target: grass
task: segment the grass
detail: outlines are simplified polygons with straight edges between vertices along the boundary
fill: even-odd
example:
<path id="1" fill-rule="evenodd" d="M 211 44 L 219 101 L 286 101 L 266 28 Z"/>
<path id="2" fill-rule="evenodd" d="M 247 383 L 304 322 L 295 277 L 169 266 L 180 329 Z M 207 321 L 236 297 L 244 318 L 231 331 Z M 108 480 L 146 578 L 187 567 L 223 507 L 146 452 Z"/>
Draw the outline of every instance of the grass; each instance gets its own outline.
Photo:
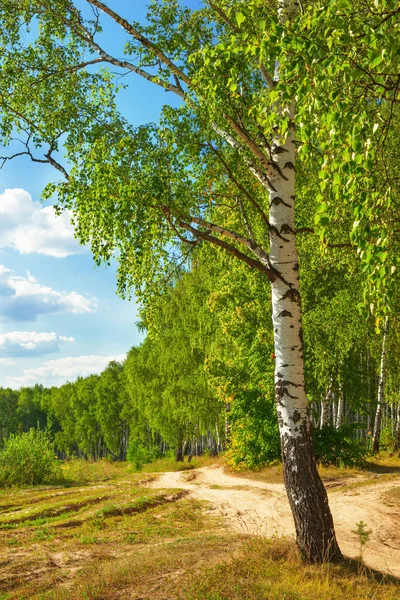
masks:
<path id="1" fill-rule="evenodd" d="M 173 472 L 190 470 L 212 465 L 223 464 L 223 461 L 221 457 L 215 457 L 201 456 L 199 457 L 193 457 L 190 463 L 188 462 L 178 462 L 172 457 L 158 459 L 143 466 L 142 472 L 150 473 Z"/>
<path id="2" fill-rule="evenodd" d="M 379 481 L 389 480 L 396 477 L 400 476 L 400 457 L 391 455 L 387 453 L 382 453 L 376 457 L 371 457 L 363 468 L 349 467 L 323 466 L 318 464 L 318 470 L 321 478 L 328 487 L 330 482 L 336 482 L 345 485 L 356 487 L 373 483 L 379 478 Z M 237 471 L 229 470 L 229 474 L 236 476 L 269 483 L 283 483 L 283 471 L 281 463 L 277 463 L 258 470 L 243 470 Z M 360 481 L 356 481 L 357 477 Z"/>
<path id="3" fill-rule="evenodd" d="M 279 539 L 267 540 L 229 533 L 221 520 L 205 512 L 203 504 L 176 490 L 161 490 L 142 487 L 155 476 L 134 472 L 125 465 L 105 462 L 85 463 L 72 461 L 63 468 L 69 473 L 65 485 L 5 490 L 0 495 L 0 600 L 113 600 L 129 598 L 140 600 L 314 600 L 398 600 L 400 596 L 399 582 L 389 577 L 383 577 L 368 570 L 360 563 L 353 561 L 341 566 L 326 565 L 315 567 L 302 564 L 292 542 Z M 386 492 L 392 502 L 398 502 L 400 493 L 398 489 Z M 155 473 L 166 470 L 169 463 L 165 460 L 157 465 Z M 211 459 L 202 459 L 196 466 L 211 464 Z M 277 477 L 279 469 L 274 467 L 271 475 Z"/>
<path id="4" fill-rule="evenodd" d="M 204 569 L 200 574 L 194 573 L 188 576 L 181 584 L 181 589 L 176 597 L 182 600 L 351 600 L 398 600 L 400 596 L 400 586 L 398 581 L 390 577 L 385 578 L 368 570 L 360 562 L 352 561 L 340 566 L 332 565 L 308 566 L 301 563 L 293 543 L 285 540 L 265 540 L 258 538 L 243 543 L 236 556 L 217 565 Z"/>

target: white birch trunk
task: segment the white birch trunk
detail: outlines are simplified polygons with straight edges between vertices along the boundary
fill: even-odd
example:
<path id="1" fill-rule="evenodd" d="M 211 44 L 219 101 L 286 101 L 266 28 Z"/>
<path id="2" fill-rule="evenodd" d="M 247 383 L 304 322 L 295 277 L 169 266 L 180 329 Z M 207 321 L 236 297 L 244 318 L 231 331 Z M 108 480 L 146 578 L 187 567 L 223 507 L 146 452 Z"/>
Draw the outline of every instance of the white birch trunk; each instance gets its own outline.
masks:
<path id="1" fill-rule="evenodd" d="M 297 543 L 301 553 L 309 562 L 321 562 L 342 557 L 337 544 L 326 492 L 317 471 L 312 438 L 308 403 L 305 391 L 298 256 L 295 231 L 295 167 L 296 157 L 294 119 L 294 106 L 281 109 L 280 114 L 287 113 L 293 123 L 285 141 L 276 139 L 272 148 L 272 157 L 277 167 L 271 181 L 273 189 L 270 193 L 270 263 L 276 274 L 272 284 L 272 312 L 276 361 L 275 376 L 275 390 L 282 451 L 284 480 L 295 523 Z M 297 14 L 298 4 L 292 0 L 278 0 L 280 23 L 285 22 Z"/>
<path id="2" fill-rule="evenodd" d="M 397 405 L 396 418 L 396 422 L 394 438 L 394 451 L 398 451 L 400 448 L 400 401 Z"/>
<path id="3" fill-rule="evenodd" d="M 387 340 L 388 322 L 388 318 L 386 317 L 385 321 L 382 345 L 379 382 L 378 387 L 378 402 L 375 417 L 372 445 L 372 450 L 375 454 L 379 452 L 380 439 L 382 419 L 383 409 L 385 399 L 384 394 L 385 390 L 386 368 L 386 356 Z"/>
<path id="4" fill-rule="evenodd" d="M 344 397 L 342 383 L 341 381 L 339 384 L 339 394 L 337 406 L 337 412 L 336 417 L 335 428 L 337 429 L 341 426 L 343 421 L 344 407 Z"/>
<path id="5" fill-rule="evenodd" d="M 329 387 L 327 393 L 325 397 L 321 402 L 321 411 L 320 428 L 324 427 L 329 425 L 331 408 L 330 404 L 332 396 L 332 388 L 333 382 L 331 378 Z"/>

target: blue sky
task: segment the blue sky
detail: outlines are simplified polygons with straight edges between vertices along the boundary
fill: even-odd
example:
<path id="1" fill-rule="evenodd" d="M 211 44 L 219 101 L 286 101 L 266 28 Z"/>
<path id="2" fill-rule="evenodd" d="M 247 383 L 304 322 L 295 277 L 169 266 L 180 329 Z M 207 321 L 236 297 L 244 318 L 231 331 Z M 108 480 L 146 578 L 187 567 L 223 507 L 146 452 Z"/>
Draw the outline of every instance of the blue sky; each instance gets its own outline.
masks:
<path id="1" fill-rule="evenodd" d="M 23 156 L 5 164 L 0 173 L 0 386 L 17 388 L 38 383 L 48 386 L 57 385 L 100 371 L 113 359 L 122 360 L 131 346 L 140 343 L 142 337 L 135 324 L 138 319 L 135 301 L 124 301 L 116 296 L 116 264 L 108 268 L 95 266 L 89 249 L 79 246 L 74 237 L 68 214 L 56 218 L 52 206 L 40 203 L 41 191 L 47 182 L 59 179 L 58 172 L 48 165 L 35 164 Z M 158 119 L 163 102 L 178 102 L 161 89 L 132 74 L 129 78 L 129 88 L 121 93 L 118 107 L 136 125 Z M 141 0 L 110 0 L 109 4 L 129 20 L 143 21 L 146 3 Z M 106 25 L 101 43 L 105 48 L 122 56 L 123 38 L 120 26 Z"/>

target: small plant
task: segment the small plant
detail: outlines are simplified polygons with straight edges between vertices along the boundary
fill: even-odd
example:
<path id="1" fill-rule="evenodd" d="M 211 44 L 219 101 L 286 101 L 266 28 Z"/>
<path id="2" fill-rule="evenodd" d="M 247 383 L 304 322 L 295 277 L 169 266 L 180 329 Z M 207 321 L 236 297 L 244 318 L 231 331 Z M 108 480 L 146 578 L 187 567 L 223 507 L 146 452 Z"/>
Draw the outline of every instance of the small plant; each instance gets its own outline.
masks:
<path id="1" fill-rule="evenodd" d="M 367 530 L 367 524 L 362 521 L 362 520 L 357 523 L 356 524 L 357 529 L 356 530 L 352 530 L 353 533 L 357 535 L 359 540 L 360 546 L 360 559 L 362 559 L 364 547 L 368 541 L 372 532 L 371 528 Z"/>

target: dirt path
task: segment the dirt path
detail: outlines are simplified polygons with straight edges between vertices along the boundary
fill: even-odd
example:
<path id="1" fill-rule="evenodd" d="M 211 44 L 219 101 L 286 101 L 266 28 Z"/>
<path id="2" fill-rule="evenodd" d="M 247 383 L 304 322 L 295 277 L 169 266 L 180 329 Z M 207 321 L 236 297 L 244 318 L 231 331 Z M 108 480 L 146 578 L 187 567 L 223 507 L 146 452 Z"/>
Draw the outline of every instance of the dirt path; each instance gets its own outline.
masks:
<path id="1" fill-rule="evenodd" d="M 212 511 L 225 517 L 231 527 L 240 532 L 269 537 L 278 536 L 294 536 L 294 526 L 283 484 L 270 484 L 229 475 L 225 473 L 222 467 L 205 467 L 190 471 L 163 473 L 157 480 L 150 483 L 150 487 L 187 489 L 196 499 L 208 501 Z M 349 490 L 336 486 L 330 482 L 328 492 L 338 538 L 343 554 L 353 558 L 359 556 L 359 545 L 356 535 L 351 532 L 359 521 L 363 520 L 372 531 L 370 539 L 365 548 L 363 557 L 366 564 L 376 569 L 400 576 L 400 507 L 384 499 L 384 492 L 392 488 L 400 486 L 400 478 L 386 482 L 376 482 Z"/>

